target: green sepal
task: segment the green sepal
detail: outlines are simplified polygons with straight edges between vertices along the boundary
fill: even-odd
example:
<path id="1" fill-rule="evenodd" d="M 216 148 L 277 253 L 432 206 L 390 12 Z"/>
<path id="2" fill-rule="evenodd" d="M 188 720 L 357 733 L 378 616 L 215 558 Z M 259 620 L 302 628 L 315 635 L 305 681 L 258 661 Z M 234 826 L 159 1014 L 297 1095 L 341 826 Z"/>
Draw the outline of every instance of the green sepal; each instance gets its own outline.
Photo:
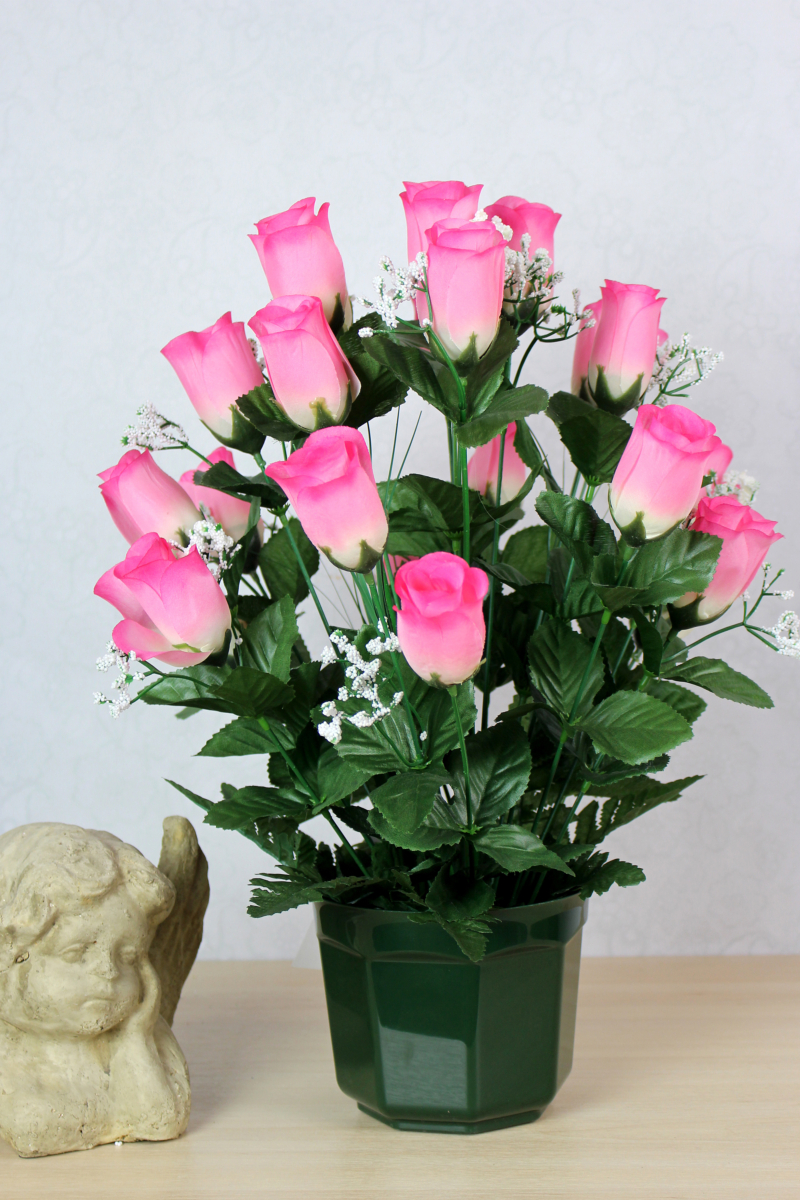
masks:
<path id="1" fill-rule="evenodd" d="M 594 401 L 598 408 L 620 417 L 626 412 L 638 407 L 642 393 L 643 374 L 639 375 L 637 379 L 626 392 L 619 396 L 614 396 L 608 387 L 603 366 L 599 366 L 597 379 L 594 388 L 590 387 L 587 379 L 587 387 Z"/>
<path id="2" fill-rule="evenodd" d="M 214 437 L 225 446 L 251 455 L 260 452 L 266 436 L 248 420 L 237 406 L 238 402 L 230 406 L 232 418 L 232 431 L 229 437 L 224 437 L 203 422 L 205 426 Z"/>

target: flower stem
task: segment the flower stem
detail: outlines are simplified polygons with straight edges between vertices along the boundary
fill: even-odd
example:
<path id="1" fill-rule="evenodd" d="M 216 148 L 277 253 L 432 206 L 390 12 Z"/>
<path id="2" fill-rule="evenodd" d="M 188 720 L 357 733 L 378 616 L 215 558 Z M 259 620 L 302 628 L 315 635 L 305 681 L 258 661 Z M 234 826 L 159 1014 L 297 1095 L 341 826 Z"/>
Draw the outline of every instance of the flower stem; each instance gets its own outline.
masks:
<path id="1" fill-rule="evenodd" d="M 328 810 L 325 810 L 323 814 L 337 835 L 345 846 L 364 877 L 370 880 L 370 875 L 361 862 L 351 844 Z"/>
<path id="2" fill-rule="evenodd" d="M 496 578 L 492 575 L 489 582 L 489 593 L 486 647 L 486 658 L 482 707 L 481 728 L 486 730 L 488 723 L 490 696 L 490 669 L 494 614 Z M 497 483 L 495 498 L 497 506 L 501 504 L 505 442 L 508 426 L 506 426 L 500 436 Z M 499 547 L 500 525 L 499 520 L 495 520 L 491 560 L 492 566 L 496 565 Z"/>
<path id="3" fill-rule="evenodd" d="M 473 817 L 469 765 L 461 716 L 458 706 L 457 687 L 452 686 L 447 689 L 451 699 L 458 736 L 464 776 L 464 785 L 467 823 L 468 827 L 473 828 Z M 470 878 L 475 879 L 475 850 L 471 839 L 468 843 L 469 869 Z"/>

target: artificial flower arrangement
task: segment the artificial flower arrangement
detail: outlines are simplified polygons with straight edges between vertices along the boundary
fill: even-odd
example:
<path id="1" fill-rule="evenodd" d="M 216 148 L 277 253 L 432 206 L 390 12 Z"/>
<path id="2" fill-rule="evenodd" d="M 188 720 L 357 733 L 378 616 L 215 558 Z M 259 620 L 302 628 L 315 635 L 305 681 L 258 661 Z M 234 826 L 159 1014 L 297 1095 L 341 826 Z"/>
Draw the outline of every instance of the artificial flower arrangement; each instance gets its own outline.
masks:
<path id="1" fill-rule="evenodd" d="M 376 298 L 356 321 L 325 206 L 308 199 L 259 223 L 252 238 L 274 298 L 248 322 L 257 344 L 228 313 L 202 332 L 182 334 L 163 349 L 204 425 L 221 445 L 176 481 L 157 465 L 151 452 L 190 446 L 183 430 L 147 405 L 122 440 L 129 447 L 117 465 L 101 474 L 103 500 L 131 549 L 94 588 L 122 614 L 101 667 L 118 666 L 119 699 L 96 695 L 116 715 L 134 701 L 232 717 L 200 750 L 201 756 L 257 756 L 257 781 L 212 802 L 174 785 L 204 809 L 206 823 L 245 834 L 278 863 L 253 881 L 252 916 L 271 914 L 314 900 L 399 912 L 442 926 L 470 960 L 482 958 L 495 910 L 640 883 L 644 872 L 601 848 L 613 831 L 677 796 L 698 776 L 663 782 L 669 752 L 688 739 L 706 704 L 696 689 L 763 709 L 772 703 L 760 686 L 697 648 L 724 631 L 739 628 L 781 653 L 798 653 L 798 620 L 786 612 L 772 628 L 755 623 L 763 599 L 777 594 L 764 557 L 781 534 L 752 508 L 753 480 L 729 470 L 732 454 L 711 423 L 679 403 L 720 357 L 669 340 L 659 326 L 663 300 L 653 288 L 606 281 L 600 301 L 567 309 L 555 297 L 554 233 L 560 214 L 510 195 L 478 212 L 480 186 L 406 183 L 409 267 L 397 270 L 384 258 Z M 440 411 L 449 454 L 449 480 L 405 472 L 406 457 L 376 484 L 365 430 L 401 406 L 410 390 Z M 519 379 L 532 348 L 574 337 L 572 389 L 552 395 Z M 344 577 L 357 618 L 340 628 L 314 584 L 322 553 Z M 553 421 L 573 465 L 572 477 L 559 484 L 531 418 Z M 313 603 L 330 641 L 320 661 L 312 661 L 298 632 L 297 609 Z M 336 844 L 316 843 L 302 827 L 320 813 L 330 823 Z M 491 693 L 512 682 L 514 698 L 491 723 Z M 536 485 L 535 522 L 509 535 Z M 742 616 L 707 631 L 742 596 Z M 252 455 L 256 470 L 241 474 L 231 450 Z M 764 570 L 755 600 L 745 591 Z"/>

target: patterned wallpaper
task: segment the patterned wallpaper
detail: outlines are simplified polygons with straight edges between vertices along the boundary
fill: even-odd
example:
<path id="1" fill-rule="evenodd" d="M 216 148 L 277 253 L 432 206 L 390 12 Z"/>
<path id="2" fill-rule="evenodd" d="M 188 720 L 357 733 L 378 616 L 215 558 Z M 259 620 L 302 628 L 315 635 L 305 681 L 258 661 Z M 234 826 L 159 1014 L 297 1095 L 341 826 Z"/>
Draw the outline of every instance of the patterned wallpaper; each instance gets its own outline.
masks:
<path id="1" fill-rule="evenodd" d="M 117 460 L 121 430 L 145 400 L 188 424 L 191 407 L 158 349 L 179 332 L 205 327 L 229 308 L 246 320 L 269 296 L 247 233 L 256 220 L 312 193 L 331 202 L 331 219 L 353 292 L 369 290 L 380 254 L 403 256 L 401 179 L 452 178 L 485 182 L 485 200 L 510 192 L 550 204 L 564 214 L 556 239 L 558 267 L 592 301 L 604 276 L 658 286 L 669 297 L 661 324 L 725 352 L 725 363 L 691 400 L 736 450 L 736 462 L 764 481 L 757 506 L 787 534 L 773 555 L 800 592 L 798 361 L 798 76 L 800 4 L 723 2 L 520 4 L 406 0 L 403 4 L 181 0 L 7 0 L 0 8 L 0 164 L 4 215 L 0 268 L 3 405 L 2 770 L 0 831 L 32 820 L 59 819 L 112 830 L 157 859 L 161 819 L 172 811 L 198 816 L 163 780 L 166 776 L 213 796 L 220 780 L 253 781 L 253 760 L 227 763 L 190 757 L 217 723 L 209 713 L 183 723 L 140 705 L 115 722 L 90 702 L 100 679 L 92 668 L 113 626 L 111 611 L 90 593 L 95 580 L 124 550 L 96 492 L 95 473 Z M 770 690 L 778 706 L 772 714 L 712 701 L 696 742 L 675 754 L 670 772 L 706 774 L 687 797 L 617 835 L 613 850 L 646 868 L 648 883 L 594 900 L 586 947 L 594 954 L 776 953 L 798 950 L 800 814 L 798 799 L 800 664 L 728 634 L 723 652 Z M 245 916 L 248 877 L 266 865 L 256 848 L 233 834 L 203 828 L 213 895 L 203 953 L 208 958 L 291 957 L 309 924 L 306 910 L 256 922 Z M 554 390 L 569 379 L 569 351 L 546 347 L 528 361 L 527 378 Z M 442 419 L 426 411 L 414 453 L 418 470 L 441 470 Z M 178 452 L 163 462 L 177 474 L 189 465 Z M 401 439 L 413 429 L 413 402 L 403 416 Z"/>

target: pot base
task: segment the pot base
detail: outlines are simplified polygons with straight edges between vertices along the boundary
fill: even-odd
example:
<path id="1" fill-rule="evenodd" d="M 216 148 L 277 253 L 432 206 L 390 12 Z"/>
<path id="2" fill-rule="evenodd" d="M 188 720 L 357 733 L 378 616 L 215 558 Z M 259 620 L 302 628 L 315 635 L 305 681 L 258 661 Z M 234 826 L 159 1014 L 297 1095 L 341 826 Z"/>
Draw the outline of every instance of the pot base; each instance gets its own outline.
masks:
<path id="1" fill-rule="evenodd" d="M 359 1101 L 358 1108 L 367 1115 L 397 1130 L 405 1131 L 463 1135 L 484 1133 L 508 1127 L 535 1122 L 545 1109 L 538 1109 L 495 1118 L 472 1122 L 459 1122 L 427 1121 L 407 1119 L 391 1119 L 367 1107 Z"/>

